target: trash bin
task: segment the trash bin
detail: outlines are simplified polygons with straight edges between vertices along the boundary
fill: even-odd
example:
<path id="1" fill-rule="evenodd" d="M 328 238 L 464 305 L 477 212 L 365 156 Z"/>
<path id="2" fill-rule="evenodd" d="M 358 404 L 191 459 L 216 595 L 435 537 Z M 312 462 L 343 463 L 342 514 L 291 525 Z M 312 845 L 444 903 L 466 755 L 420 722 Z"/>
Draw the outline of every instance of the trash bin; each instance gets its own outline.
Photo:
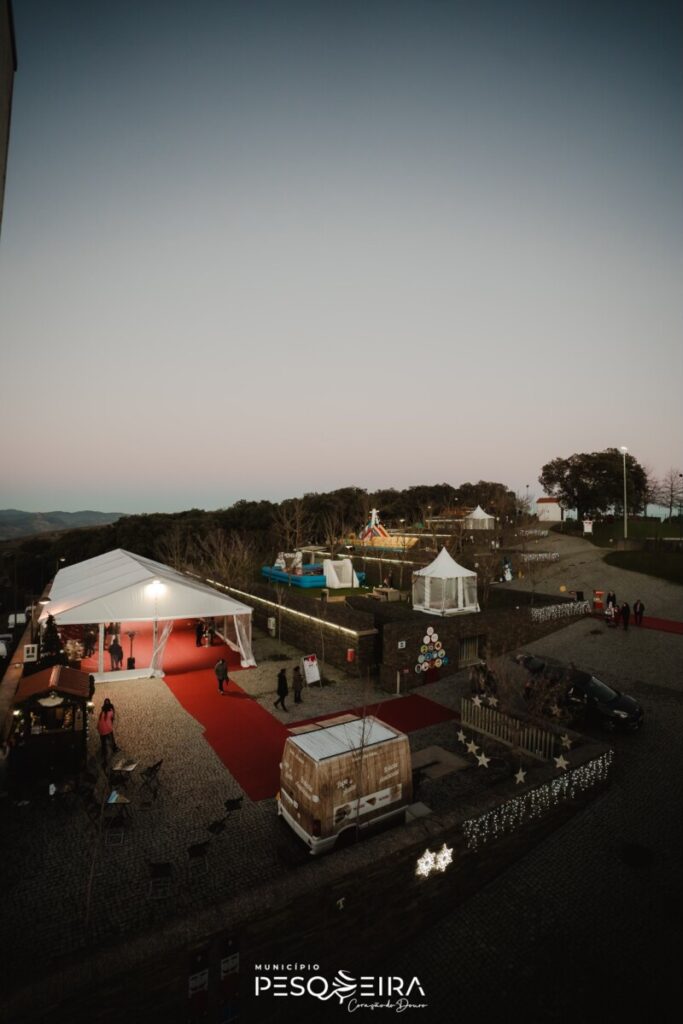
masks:
<path id="1" fill-rule="evenodd" d="M 127 662 L 127 670 L 134 670 L 135 668 L 135 658 L 133 657 L 128 657 Z"/>

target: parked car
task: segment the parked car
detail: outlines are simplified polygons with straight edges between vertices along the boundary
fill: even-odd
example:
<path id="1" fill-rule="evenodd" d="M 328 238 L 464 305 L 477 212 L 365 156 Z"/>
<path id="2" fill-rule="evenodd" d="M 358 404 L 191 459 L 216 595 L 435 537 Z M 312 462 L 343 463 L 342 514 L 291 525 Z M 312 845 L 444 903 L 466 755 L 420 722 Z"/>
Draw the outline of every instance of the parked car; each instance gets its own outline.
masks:
<path id="1" fill-rule="evenodd" d="M 640 729 L 644 721 L 643 710 L 635 699 L 618 691 L 590 673 L 582 671 L 572 665 L 566 666 L 556 660 L 525 653 L 514 656 L 515 662 L 525 668 L 529 675 L 525 688 L 525 696 L 530 697 L 535 686 L 543 679 L 548 685 L 548 694 L 554 691 L 559 705 L 567 710 L 574 719 L 595 723 L 608 730 L 625 729 L 634 731 Z"/>
<path id="2" fill-rule="evenodd" d="M 616 690 L 593 675 L 575 669 L 570 672 L 570 682 L 565 699 L 566 705 L 577 717 L 595 721 L 608 731 L 620 728 L 635 731 L 642 727 L 645 713 L 635 699 Z"/>

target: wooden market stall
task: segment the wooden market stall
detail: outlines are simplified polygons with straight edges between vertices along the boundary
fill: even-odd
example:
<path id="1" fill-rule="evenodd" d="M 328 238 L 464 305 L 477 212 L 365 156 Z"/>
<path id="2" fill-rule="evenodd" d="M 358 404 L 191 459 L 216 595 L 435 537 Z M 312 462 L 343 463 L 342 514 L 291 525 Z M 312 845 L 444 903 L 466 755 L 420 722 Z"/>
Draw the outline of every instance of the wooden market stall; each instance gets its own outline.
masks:
<path id="1" fill-rule="evenodd" d="M 9 740 L 9 767 L 15 781 L 27 781 L 48 778 L 52 781 L 83 770 L 87 755 L 87 731 L 89 695 L 89 674 L 57 664 L 20 680 L 14 699 L 13 717 Z"/>

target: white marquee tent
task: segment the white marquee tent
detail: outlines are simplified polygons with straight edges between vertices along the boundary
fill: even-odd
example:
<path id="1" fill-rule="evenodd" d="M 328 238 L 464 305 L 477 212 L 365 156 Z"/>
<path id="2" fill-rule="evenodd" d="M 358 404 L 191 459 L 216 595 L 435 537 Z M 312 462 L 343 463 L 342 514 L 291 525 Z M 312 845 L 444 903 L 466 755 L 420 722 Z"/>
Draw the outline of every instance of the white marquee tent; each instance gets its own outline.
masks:
<path id="1" fill-rule="evenodd" d="M 463 526 L 464 530 L 486 530 L 495 528 L 495 517 L 488 514 L 479 505 L 468 516 L 463 519 Z"/>
<path id="2" fill-rule="evenodd" d="M 413 573 L 412 597 L 414 610 L 443 616 L 479 612 L 480 608 L 477 599 L 477 574 L 458 564 L 451 556 L 444 547 L 431 564 Z"/>
<path id="3" fill-rule="evenodd" d="M 40 616 L 41 623 L 51 614 L 58 625 L 99 624 L 99 675 L 104 669 L 104 624 L 111 622 L 151 622 L 153 626 L 153 648 L 152 663 L 146 674 L 161 674 L 161 656 L 175 619 L 223 618 L 223 630 L 219 631 L 228 645 L 240 654 L 243 667 L 255 665 L 251 645 L 251 608 L 216 590 L 202 581 L 183 574 L 165 565 L 121 549 L 116 550 L 61 569 L 56 575 L 46 604 Z"/>

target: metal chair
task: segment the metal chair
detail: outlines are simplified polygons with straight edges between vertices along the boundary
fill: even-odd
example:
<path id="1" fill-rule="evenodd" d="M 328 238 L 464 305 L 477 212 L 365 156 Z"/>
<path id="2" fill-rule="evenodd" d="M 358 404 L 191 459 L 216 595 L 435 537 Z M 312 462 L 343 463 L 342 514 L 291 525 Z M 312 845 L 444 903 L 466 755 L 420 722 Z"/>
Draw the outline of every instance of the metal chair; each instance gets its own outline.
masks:
<path id="1" fill-rule="evenodd" d="M 226 830 L 227 815 L 224 817 L 213 821 L 207 826 L 207 830 L 214 836 L 217 836 Z"/>
<path id="2" fill-rule="evenodd" d="M 141 789 L 147 789 L 153 800 L 157 798 L 159 782 L 158 778 L 161 767 L 163 763 L 163 758 L 154 764 L 144 769 L 141 773 Z"/>
<path id="3" fill-rule="evenodd" d="M 236 798 L 229 798 L 224 801 L 224 805 L 227 813 L 226 817 L 229 817 L 234 811 L 240 811 L 243 800 L 243 795 Z"/>
<path id="4" fill-rule="evenodd" d="M 187 846 L 188 864 L 188 878 L 191 879 L 196 876 L 208 873 L 208 861 L 207 856 L 210 843 L 210 839 L 199 842 Z"/>

